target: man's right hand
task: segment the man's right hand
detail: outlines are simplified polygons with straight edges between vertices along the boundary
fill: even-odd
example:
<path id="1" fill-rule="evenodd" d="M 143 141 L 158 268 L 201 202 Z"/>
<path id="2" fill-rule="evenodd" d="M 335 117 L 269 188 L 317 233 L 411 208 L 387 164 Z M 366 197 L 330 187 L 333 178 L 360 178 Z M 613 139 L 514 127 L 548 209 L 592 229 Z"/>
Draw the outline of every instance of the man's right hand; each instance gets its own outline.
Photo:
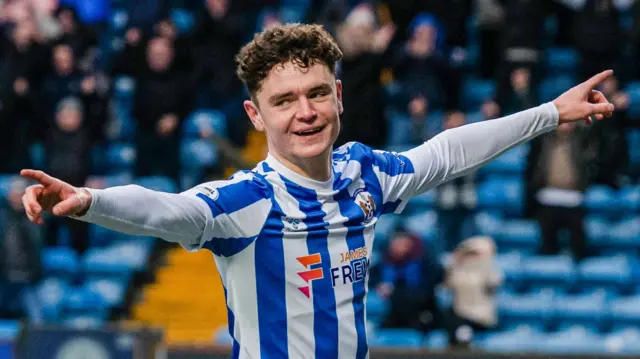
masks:
<path id="1" fill-rule="evenodd" d="M 56 178 L 52 177 L 41 171 L 28 169 L 24 169 L 19 174 L 25 178 L 39 182 L 39 184 L 30 186 L 26 189 L 22 199 L 26 214 L 31 222 L 39 224 L 43 224 L 42 213 L 44 211 L 50 212 L 57 216 L 61 216 L 82 215 L 88 210 L 92 199 L 90 192 L 82 188 L 78 188 Z"/>

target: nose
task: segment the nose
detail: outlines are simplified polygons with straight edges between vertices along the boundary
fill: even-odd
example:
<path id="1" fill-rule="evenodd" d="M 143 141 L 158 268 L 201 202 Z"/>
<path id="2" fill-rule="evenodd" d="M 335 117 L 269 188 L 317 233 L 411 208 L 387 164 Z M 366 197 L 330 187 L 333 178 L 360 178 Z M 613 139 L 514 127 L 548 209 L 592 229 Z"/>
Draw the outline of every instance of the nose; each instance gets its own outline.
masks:
<path id="1" fill-rule="evenodd" d="M 306 96 L 300 96 L 298 103 L 298 107 L 296 115 L 297 119 L 304 121 L 311 121 L 315 119 L 317 115 L 312 103 Z"/>

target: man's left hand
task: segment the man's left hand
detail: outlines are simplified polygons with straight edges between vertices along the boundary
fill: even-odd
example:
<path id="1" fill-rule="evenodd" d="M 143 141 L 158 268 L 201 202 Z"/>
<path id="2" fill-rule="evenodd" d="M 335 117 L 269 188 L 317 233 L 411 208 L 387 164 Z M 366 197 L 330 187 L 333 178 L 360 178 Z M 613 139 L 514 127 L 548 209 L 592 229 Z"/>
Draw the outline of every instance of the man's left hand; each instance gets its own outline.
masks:
<path id="1" fill-rule="evenodd" d="M 601 120 L 612 116 L 615 106 L 609 102 L 603 94 L 595 89 L 598 86 L 606 79 L 613 75 L 613 70 L 606 70 L 596 75 L 584 82 L 572 88 L 565 92 L 553 101 L 559 113 L 559 123 L 571 122 L 575 121 L 584 120 L 590 125 L 593 119 Z"/>

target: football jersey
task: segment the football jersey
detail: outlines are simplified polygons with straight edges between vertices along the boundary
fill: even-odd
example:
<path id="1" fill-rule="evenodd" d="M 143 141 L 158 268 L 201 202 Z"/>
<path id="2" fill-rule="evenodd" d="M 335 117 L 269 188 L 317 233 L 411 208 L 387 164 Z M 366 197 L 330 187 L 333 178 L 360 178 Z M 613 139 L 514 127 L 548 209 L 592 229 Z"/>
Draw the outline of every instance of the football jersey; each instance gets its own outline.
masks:
<path id="1" fill-rule="evenodd" d="M 224 287 L 227 302 L 230 333 L 234 340 L 233 351 L 234 358 L 365 358 L 368 352 L 365 301 L 375 222 L 385 213 L 399 212 L 416 191 L 414 166 L 408 158 L 398 154 L 376 151 L 358 143 L 351 143 L 334 150 L 332 161 L 332 178 L 324 183 L 298 175 L 270 156 L 251 171 L 238 172 L 226 181 L 209 182 L 188 191 L 205 201 L 211 209 L 211 220 L 205 230 L 200 246 L 213 252 Z"/>

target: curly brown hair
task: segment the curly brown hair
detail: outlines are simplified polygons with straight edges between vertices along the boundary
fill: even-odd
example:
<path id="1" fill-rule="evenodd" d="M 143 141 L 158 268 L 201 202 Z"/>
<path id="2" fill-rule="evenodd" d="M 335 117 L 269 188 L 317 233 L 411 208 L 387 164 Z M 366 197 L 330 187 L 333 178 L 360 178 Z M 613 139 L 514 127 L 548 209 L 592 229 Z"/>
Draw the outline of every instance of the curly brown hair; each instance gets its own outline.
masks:
<path id="1" fill-rule="evenodd" d="M 259 90 L 264 80 L 274 66 L 290 61 L 294 62 L 298 66 L 305 68 L 318 63 L 324 63 L 335 74 L 337 62 L 342 58 L 343 54 L 334 38 L 320 25 L 295 23 L 276 26 L 255 35 L 253 39 L 241 49 L 236 58 L 236 71 L 237 75 L 247 88 L 251 97 L 255 102 L 255 95 Z"/>

